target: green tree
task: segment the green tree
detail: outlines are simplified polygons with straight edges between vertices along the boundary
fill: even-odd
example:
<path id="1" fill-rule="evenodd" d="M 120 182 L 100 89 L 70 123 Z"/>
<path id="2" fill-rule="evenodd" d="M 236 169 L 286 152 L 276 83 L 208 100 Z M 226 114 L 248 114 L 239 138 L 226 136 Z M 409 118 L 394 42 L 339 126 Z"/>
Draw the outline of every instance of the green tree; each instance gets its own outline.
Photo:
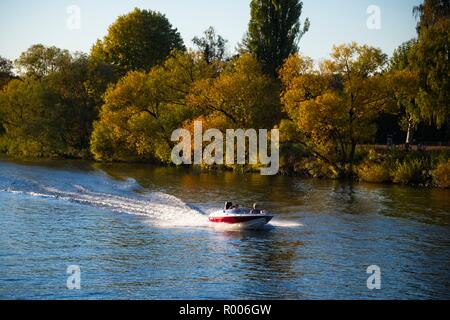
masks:
<path id="1" fill-rule="evenodd" d="M 97 104 L 101 104 L 101 98 L 109 84 L 115 82 L 116 76 L 111 65 L 102 61 L 100 61 L 81 53 L 75 53 L 73 56 L 69 51 L 60 49 L 55 47 L 48 47 L 38 44 L 30 47 L 27 51 L 23 52 L 15 62 L 20 76 L 36 79 L 42 79 L 50 77 L 55 78 L 55 75 L 61 76 L 66 75 L 67 84 L 74 80 L 71 77 L 75 76 L 77 72 L 74 68 L 77 64 L 82 64 L 80 71 L 87 73 L 83 76 L 84 82 L 80 87 L 85 87 L 92 98 L 96 100 Z M 60 83 L 61 88 L 68 87 L 64 83 Z M 70 75 L 66 74 L 70 71 Z"/>
<path id="2" fill-rule="evenodd" d="M 13 66 L 12 61 L 9 60 L 0 56 L 0 89 L 1 89 L 14 77 L 13 70 Z"/>
<path id="3" fill-rule="evenodd" d="M 89 141 L 91 133 L 93 120 L 97 115 L 95 100 L 88 92 L 85 85 L 89 74 L 89 63 L 87 55 L 77 54 L 68 56 L 69 62 L 64 59 L 58 60 L 61 64 L 51 61 L 51 68 L 27 68 L 26 74 L 22 79 L 12 80 L 0 94 L 0 112 L 3 118 L 3 125 L 5 133 L 2 138 L 2 144 L 9 154 L 18 157 L 84 157 L 88 156 Z M 45 57 L 36 56 L 32 61 L 47 61 L 47 50 L 41 50 Z"/>
<path id="4" fill-rule="evenodd" d="M 185 50 L 183 41 L 177 29 L 173 28 L 166 16 L 160 13 L 149 10 L 141 10 L 136 8 L 130 13 L 119 17 L 108 29 L 108 33 L 103 40 L 98 40 L 92 49 L 92 56 L 96 59 L 112 64 L 115 68 L 119 76 L 123 76 L 129 71 L 148 71 L 154 66 L 163 62 L 173 49 Z"/>
<path id="5" fill-rule="evenodd" d="M 209 27 L 204 33 L 203 37 L 199 38 L 200 37 L 194 37 L 192 41 L 198 48 L 203 55 L 204 58 L 207 63 L 211 63 L 215 61 L 223 61 L 225 56 L 225 48 L 227 41 L 221 36 L 216 34 L 214 27 Z"/>
<path id="6" fill-rule="evenodd" d="M 90 55 L 88 58 L 88 72 L 86 81 L 84 85 L 89 95 L 95 102 L 98 111 L 104 103 L 104 95 L 108 87 L 114 84 L 118 81 L 118 76 L 114 70 L 113 66 L 111 64 L 95 59 Z"/>
<path id="7" fill-rule="evenodd" d="M 388 71 L 398 71 L 407 69 L 411 70 L 410 55 L 411 51 L 417 43 L 417 39 L 412 39 L 401 44 L 397 49 L 395 49 L 393 54 L 389 61 Z"/>
<path id="8" fill-rule="evenodd" d="M 419 14 L 420 19 L 419 24 L 419 36 L 418 41 L 410 54 L 410 62 L 414 71 L 418 74 L 420 82 L 420 88 L 417 100 L 422 118 L 430 124 L 434 124 L 439 128 L 449 120 L 450 108 L 449 104 L 450 98 L 449 94 L 450 90 L 450 57 L 449 53 L 450 41 L 450 1 L 446 0 L 441 1 L 431 0 L 426 0 L 424 4 L 416 9 Z"/>
<path id="9" fill-rule="evenodd" d="M 425 0 L 424 3 L 414 7 L 413 12 L 416 17 L 419 21 L 417 27 L 418 33 L 425 29 L 431 28 L 434 25 L 441 19 L 448 19 L 450 16 L 450 0 Z"/>
<path id="10" fill-rule="evenodd" d="M 400 107 L 401 119 L 401 126 L 406 130 L 407 134 L 405 144 L 410 145 L 411 144 L 414 131 L 422 120 L 422 116 L 419 107 L 416 102 L 416 97 L 408 97 L 410 99 L 398 101 Z M 411 39 L 398 47 L 394 52 L 389 62 L 388 71 L 392 73 L 404 71 L 414 72 L 410 57 L 412 52 L 417 44 L 417 39 Z"/>
<path id="11" fill-rule="evenodd" d="M 264 72 L 276 78 L 278 68 L 283 64 L 284 60 L 294 53 L 298 52 L 298 43 L 301 38 L 308 30 L 310 26 L 309 19 L 306 19 L 302 28 L 300 18 L 302 13 L 303 3 L 299 0 L 252 0 L 250 5 L 251 9 L 251 18 L 249 23 L 247 36 L 244 40 L 244 47 L 256 56 L 262 65 Z"/>
<path id="12" fill-rule="evenodd" d="M 27 51 L 23 52 L 15 62 L 20 76 L 24 76 L 36 78 L 43 78 L 51 73 L 59 71 L 65 66 L 70 65 L 71 57 L 69 51 L 60 49 L 55 47 L 47 47 L 41 44 L 37 44 L 30 47 Z"/>

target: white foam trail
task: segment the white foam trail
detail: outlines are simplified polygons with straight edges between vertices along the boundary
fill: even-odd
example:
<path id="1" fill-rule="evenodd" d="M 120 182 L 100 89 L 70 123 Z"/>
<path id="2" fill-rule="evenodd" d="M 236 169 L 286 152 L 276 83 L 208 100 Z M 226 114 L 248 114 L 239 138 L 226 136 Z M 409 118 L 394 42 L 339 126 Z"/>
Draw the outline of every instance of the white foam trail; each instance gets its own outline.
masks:
<path id="1" fill-rule="evenodd" d="M 82 186 L 78 185 L 73 186 L 79 191 L 75 192 L 65 191 L 50 187 L 41 187 L 47 193 L 13 190 L 9 189 L 1 191 L 17 194 L 22 194 L 34 197 L 61 199 L 67 201 L 79 203 L 123 213 L 141 216 L 147 218 L 149 223 L 158 227 L 166 228 L 175 227 L 212 227 L 219 230 L 234 230 L 233 226 L 223 226 L 210 223 L 207 216 L 188 206 L 182 201 L 174 196 L 160 192 L 154 192 L 141 195 L 136 195 L 136 198 L 117 195 L 107 193 L 93 192 Z M 292 228 L 304 226 L 300 223 L 285 221 L 274 219 L 268 226 L 284 228 Z"/>
<path id="2" fill-rule="evenodd" d="M 134 198 L 104 193 L 92 192 L 81 186 L 74 186 L 80 191 L 74 192 L 62 191 L 54 188 L 46 187 L 42 188 L 49 193 L 42 193 L 11 190 L 2 190 L 12 193 L 29 195 L 27 196 L 61 199 L 68 201 L 80 203 L 124 213 L 146 217 L 150 223 L 162 227 L 200 227 L 209 225 L 207 217 L 190 208 L 178 198 L 170 195 L 158 192 L 144 194 L 138 198 Z"/>
<path id="3" fill-rule="evenodd" d="M 303 227 L 304 225 L 298 222 L 283 221 L 277 220 L 272 220 L 270 224 L 273 226 L 277 227 L 288 228 Z"/>

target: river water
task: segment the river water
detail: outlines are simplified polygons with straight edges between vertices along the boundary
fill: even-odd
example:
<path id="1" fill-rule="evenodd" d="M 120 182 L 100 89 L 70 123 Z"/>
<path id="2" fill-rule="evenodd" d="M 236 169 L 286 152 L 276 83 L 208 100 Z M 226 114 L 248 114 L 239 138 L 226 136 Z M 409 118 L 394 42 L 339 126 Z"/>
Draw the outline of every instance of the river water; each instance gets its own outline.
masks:
<path id="1" fill-rule="evenodd" d="M 202 173 L 191 170 L 122 164 L 104 165 L 76 161 L 44 162 L 16 162 L 1 160 L 0 168 L 0 299 L 450 299 L 450 191 L 367 184 L 351 184 L 333 181 L 304 180 L 290 177 L 264 177 L 256 174 L 242 175 L 231 173 Z M 243 206 L 251 206 L 255 201 L 275 214 L 275 220 L 262 231 L 238 231 L 212 228 L 206 214 L 222 207 L 226 200 L 236 201 Z M 80 290 L 67 289 L 67 268 L 74 265 L 80 268 Z M 367 268 L 374 265 L 381 269 L 381 289 L 369 290 Z"/>

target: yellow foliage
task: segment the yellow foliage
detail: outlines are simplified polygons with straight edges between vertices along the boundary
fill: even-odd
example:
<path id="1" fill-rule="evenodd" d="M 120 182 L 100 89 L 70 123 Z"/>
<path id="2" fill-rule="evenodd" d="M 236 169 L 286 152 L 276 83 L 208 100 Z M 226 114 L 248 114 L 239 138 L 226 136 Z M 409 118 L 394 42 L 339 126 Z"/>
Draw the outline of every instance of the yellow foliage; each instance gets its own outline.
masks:
<path id="1" fill-rule="evenodd" d="M 185 99 L 194 82 L 206 77 L 211 77 L 214 71 L 212 67 L 206 64 L 199 54 L 191 52 L 185 53 L 174 51 L 169 59 L 161 66 L 154 67 L 149 73 L 135 71 L 130 72 L 113 87 L 109 88 L 105 96 L 105 103 L 100 113 L 100 120 L 94 124 L 94 130 L 92 136 L 91 151 L 97 160 L 107 161 L 116 160 L 122 161 L 149 160 L 170 161 L 170 138 L 172 131 L 180 127 L 184 121 L 194 115 L 192 111 L 187 108 Z"/>
<path id="2" fill-rule="evenodd" d="M 379 164 L 373 163 L 375 164 L 365 164 L 359 167 L 357 171 L 359 179 L 364 182 L 377 183 L 382 183 L 391 181 L 391 177 L 390 170 L 388 166 L 384 164 Z"/>
<path id="3" fill-rule="evenodd" d="M 397 100 L 410 98 L 414 87 L 410 82 L 414 78 L 413 74 L 405 72 L 386 75 L 380 74 L 388 58 L 380 50 L 367 46 L 360 46 L 355 43 L 347 45 L 335 46 L 329 59 L 322 62 L 319 69 L 314 69 L 311 59 L 297 55 L 291 56 L 280 70 L 280 78 L 283 82 L 284 88 L 281 96 L 284 110 L 294 122 L 301 134 L 303 143 L 317 156 L 323 160 L 333 163 L 342 170 L 346 170 L 346 163 L 352 164 L 357 144 L 370 141 L 376 132 L 375 121 L 382 112 L 397 104 Z"/>
<path id="4" fill-rule="evenodd" d="M 190 94 L 187 99 L 188 104 L 204 113 L 213 112 L 219 112 L 229 119 L 232 124 L 232 128 L 271 128 L 276 122 L 279 116 L 279 103 L 277 86 L 270 78 L 264 75 L 259 64 L 253 56 L 249 54 L 243 54 L 229 65 L 221 75 L 214 79 L 209 79 L 197 81 L 194 85 Z"/>
<path id="5" fill-rule="evenodd" d="M 447 161 L 449 162 L 441 162 L 432 173 L 433 179 L 434 184 L 438 187 L 443 188 L 450 188 L 450 160 Z"/>

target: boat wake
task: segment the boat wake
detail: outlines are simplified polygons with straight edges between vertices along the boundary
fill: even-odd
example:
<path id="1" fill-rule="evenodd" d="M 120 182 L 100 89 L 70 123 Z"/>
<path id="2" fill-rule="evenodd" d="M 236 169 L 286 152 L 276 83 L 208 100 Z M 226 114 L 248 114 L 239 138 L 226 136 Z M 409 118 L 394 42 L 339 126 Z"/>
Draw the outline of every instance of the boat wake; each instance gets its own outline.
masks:
<path id="1" fill-rule="evenodd" d="M 137 194 L 132 197 L 122 196 L 111 194 L 91 191 L 82 186 L 74 185 L 77 190 L 76 192 L 65 191 L 50 187 L 42 186 L 43 192 L 27 191 L 8 189 L 0 191 L 36 197 L 67 201 L 92 206 L 117 212 L 141 216 L 148 219 L 151 224 L 162 227 L 205 227 L 209 225 L 207 217 L 196 210 L 191 208 L 178 198 L 161 192 L 152 192 L 139 195 Z"/>
<path id="2" fill-rule="evenodd" d="M 304 225 L 300 223 L 296 222 L 287 221 L 283 221 L 275 219 L 271 221 L 271 225 L 275 227 L 286 228 L 290 228 L 303 227 Z"/>
<path id="3" fill-rule="evenodd" d="M 217 226 L 209 222 L 208 215 L 213 212 L 218 210 L 217 208 L 198 206 L 186 203 L 174 196 L 161 191 L 146 191 L 133 179 L 129 178 L 122 181 L 111 180 L 100 172 L 95 179 L 86 179 L 85 174 L 61 172 L 50 174 L 44 171 L 23 172 L 22 170 L 18 172 L 0 172 L 0 192 L 6 192 L 31 197 L 45 198 L 56 201 L 65 201 L 98 208 L 106 210 L 140 216 L 153 226 L 163 228 L 194 227 L 217 228 Z M 275 220 L 269 226 L 288 228 L 300 226 L 299 224 Z M 226 229 L 232 229 L 232 226 L 222 226 Z M 42 181 L 48 182 L 45 186 Z"/>
<path id="4" fill-rule="evenodd" d="M 146 219 L 147 222 L 157 227 L 166 228 L 189 227 L 197 227 L 214 228 L 220 230 L 235 230 L 234 226 L 211 224 L 208 219 L 208 211 L 196 206 L 187 204 L 178 198 L 174 196 L 161 192 L 151 192 L 140 194 L 135 194 L 128 196 L 124 196 L 101 192 L 95 192 L 79 185 L 72 185 L 76 191 L 65 191 L 50 187 L 45 186 L 41 186 L 40 191 L 28 191 L 16 190 L 9 188 L 0 191 L 5 192 L 33 197 L 46 198 L 65 201 L 87 205 L 115 212 L 123 213 L 140 216 Z M 273 227 L 288 228 L 302 227 L 301 223 L 286 221 L 275 219 L 263 229 L 271 230 Z"/>

